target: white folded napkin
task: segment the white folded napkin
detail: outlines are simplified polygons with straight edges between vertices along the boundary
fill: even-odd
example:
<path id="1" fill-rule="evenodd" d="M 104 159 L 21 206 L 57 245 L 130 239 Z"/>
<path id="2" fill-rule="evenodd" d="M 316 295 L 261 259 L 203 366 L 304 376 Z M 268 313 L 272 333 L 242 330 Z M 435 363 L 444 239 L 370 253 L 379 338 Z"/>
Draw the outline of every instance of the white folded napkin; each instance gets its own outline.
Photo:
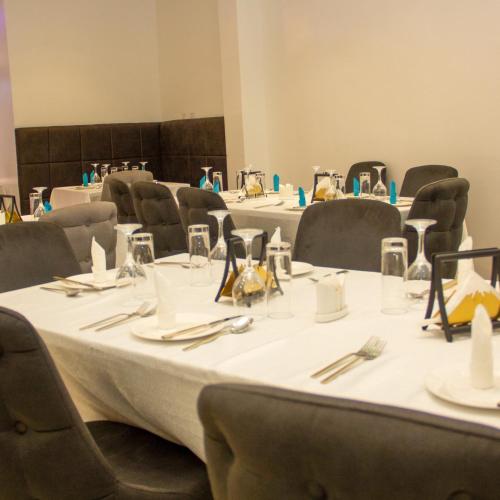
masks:
<path id="1" fill-rule="evenodd" d="M 106 280 L 106 255 L 105 251 L 97 242 L 93 236 L 91 246 L 92 270 L 95 282 L 102 282 Z"/>
<path id="2" fill-rule="evenodd" d="M 492 324 L 488 314 L 483 306 L 479 305 L 476 309 L 472 323 L 472 342 L 470 364 L 470 379 L 472 387 L 476 389 L 488 389 L 494 386 L 493 354 L 492 353 Z"/>
<path id="3" fill-rule="evenodd" d="M 469 271 L 474 271 L 474 266 L 473 259 L 465 259 L 463 260 L 458 260 L 457 269 L 457 279 L 458 283 L 462 283 L 467 275 Z M 463 240 L 459 247 L 459 251 L 469 251 L 473 249 L 473 241 L 471 236 L 469 236 Z"/>
<path id="4" fill-rule="evenodd" d="M 6 219 L 5 212 L 2 210 L 0 210 L 0 225 L 4 225 L 6 223 Z"/>
<path id="5" fill-rule="evenodd" d="M 159 271 L 155 269 L 154 274 L 155 286 L 158 303 L 157 310 L 158 328 L 163 329 L 169 329 L 174 327 L 176 323 L 175 289 L 173 283 L 163 274 Z"/>
<path id="6" fill-rule="evenodd" d="M 271 243 L 281 243 L 281 230 L 280 226 L 277 226 L 270 240 Z"/>

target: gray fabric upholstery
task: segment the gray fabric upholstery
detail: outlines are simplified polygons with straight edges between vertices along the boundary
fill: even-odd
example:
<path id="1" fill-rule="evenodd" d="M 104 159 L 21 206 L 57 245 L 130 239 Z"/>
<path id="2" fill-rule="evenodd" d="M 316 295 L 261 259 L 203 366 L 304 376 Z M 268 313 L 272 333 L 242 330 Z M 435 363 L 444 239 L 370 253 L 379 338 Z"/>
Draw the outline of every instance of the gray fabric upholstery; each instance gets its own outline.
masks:
<path id="1" fill-rule="evenodd" d="M 117 213 L 116 204 L 109 202 L 94 202 L 75 205 L 55 210 L 44 215 L 39 219 L 46 222 L 52 222 L 63 228 L 66 234 L 83 273 L 92 272 L 91 244 L 93 236 L 106 252 L 106 262 L 108 270 L 115 267 L 116 251 L 116 231 L 114 227 L 117 223 Z"/>
<path id="2" fill-rule="evenodd" d="M 462 239 L 463 225 L 467 209 L 468 201 L 469 182 L 462 178 L 452 178 L 431 183 L 424 186 L 417 192 L 407 219 L 437 219 L 437 224 L 427 229 L 425 245 L 427 258 L 430 260 L 432 253 L 451 251 L 457 251 Z M 408 240 L 408 246 L 409 264 L 416 258 L 418 238 L 416 232 L 411 226 L 405 226 L 403 234 Z M 457 262 L 443 265 L 445 271 L 444 275 L 450 278 L 454 277 Z"/>
<path id="3" fill-rule="evenodd" d="M 131 192 L 128 184 L 116 178 L 113 178 L 108 181 L 107 185 L 110 191 L 112 201 L 117 206 L 117 217 L 118 223 L 137 223 L 137 217 L 135 213 Z"/>
<path id="4" fill-rule="evenodd" d="M 304 212 L 300 221 L 295 242 L 294 255 L 294 260 L 308 262 L 314 265 L 341 268 L 369 271 L 380 271 L 381 251 L 381 240 L 386 237 L 401 236 L 401 225 L 400 212 L 394 207 L 381 201 L 360 199 L 346 199 L 323 202 L 309 206 Z"/>
<path id="5" fill-rule="evenodd" d="M 412 411 L 337 398 L 312 395 L 270 388 L 226 384 L 204 388 L 199 399 L 199 413 L 204 427 L 208 472 L 215 500 L 293 500 L 316 499 L 355 500 L 498 500 L 500 489 L 500 432 L 493 428 Z"/>
<path id="6" fill-rule="evenodd" d="M 359 174 L 363 172 L 370 172 L 371 190 L 378 181 L 378 174 L 376 169 L 372 168 L 374 166 L 385 166 L 384 162 L 376 161 L 364 161 L 356 163 L 351 166 L 347 175 L 346 182 L 345 186 L 348 193 L 353 192 L 353 181 L 355 177 L 359 179 Z M 386 183 L 387 166 L 382 172 L 382 180 L 385 185 Z"/>
<path id="7" fill-rule="evenodd" d="M 89 425 L 90 432 L 81 420 L 45 347 L 37 333 L 25 318 L 13 311 L 0 307 L 0 500 L 36 499 L 43 500 L 88 500 L 101 498 L 123 500 L 133 499 L 142 500 L 202 500 L 211 498 L 206 471 L 202 462 L 186 449 L 163 440 L 145 431 L 114 422 L 94 422 Z"/>
<path id="8" fill-rule="evenodd" d="M 110 174 L 104 178 L 103 184 L 103 188 L 102 192 L 101 201 L 113 201 L 110 189 L 109 182 L 113 179 L 117 179 L 127 184 L 129 188 L 134 182 L 147 181 L 153 181 L 153 176 L 152 172 L 148 171 L 144 171 L 138 170 L 136 171 L 130 170 L 126 171 L 121 171 Z"/>
<path id="9" fill-rule="evenodd" d="M 400 196 L 409 197 L 414 197 L 419 189 L 425 185 L 439 180 L 458 177 L 458 172 L 454 167 L 439 165 L 425 165 L 411 168 L 406 171 L 400 192 Z"/>
<path id="10" fill-rule="evenodd" d="M 187 248 L 186 243 L 186 236 L 181 222 L 177 203 L 169 188 L 165 186 L 151 182 L 135 182 L 131 188 L 132 196 L 136 214 L 139 223 L 142 224 L 142 231 L 154 234 L 154 246 L 156 259 L 177 253 L 185 252 Z"/>
<path id="11" fill-rule="evenodd" d="M 208 224 L 210 229 L 210 239 L 212 248 L 215 244 L 218 236 L 218 224 L 215 218 L 208 215 L 207 211 L 216 210 L 227 210 L 227 206 L 221 196 L 216 193 L 210 192 L 197 188 L 180 188 L 177 192 L 177 197 L 179 204 L 179 210 L 182 224 L 187 235 L 189 225 L 198 224 Z M 224 221 L 224 236 L 226 239 L 231 237 L 231 231 L 236 228 L 229 214 Z"/>
<path id="12" fill-rule="evenodd" d="M 80 268 L 69 242 L 62 228 L 54 224 L 46 222 L 25 222 L 14 224 L 8 224 L 0 226 L 0 260 L 1 264 L 0 279 L 0 292 L 32 286 L 53 281 L 53 276 L 57 275 L 66 277 L 80 273 Z"/>

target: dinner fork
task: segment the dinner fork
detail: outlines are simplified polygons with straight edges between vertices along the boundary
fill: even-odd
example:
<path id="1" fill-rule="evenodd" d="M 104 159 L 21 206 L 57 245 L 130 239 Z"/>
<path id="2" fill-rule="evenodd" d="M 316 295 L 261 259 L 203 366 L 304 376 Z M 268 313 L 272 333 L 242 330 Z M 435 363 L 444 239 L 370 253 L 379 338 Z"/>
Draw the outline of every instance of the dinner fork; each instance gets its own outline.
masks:
<path id="1" fill-rule="evenodd" d="M 321 381 L 322 384 L 327 384 L 356 366 L 360 362 L 373 360 L 380 356 L 386 344 L 385 340 L 377 338 L 375 345 L 368 349 L 363 356 L 358 356 L 353 360 L 349 362 Z"/>

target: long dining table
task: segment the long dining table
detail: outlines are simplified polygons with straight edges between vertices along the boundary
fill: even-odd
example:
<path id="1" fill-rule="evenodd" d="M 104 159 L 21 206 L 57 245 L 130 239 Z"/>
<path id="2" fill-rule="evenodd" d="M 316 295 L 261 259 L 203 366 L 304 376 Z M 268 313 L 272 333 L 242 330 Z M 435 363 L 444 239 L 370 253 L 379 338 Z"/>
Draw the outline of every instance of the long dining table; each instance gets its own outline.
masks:
<path id="1" fill-rule="evenodd" d="M 0 305 L 18 311 L 30 320 L 45 342 L 84 420 L 109 419 L 139 426 L 172 441 L 184 444 L 201 458 L 205 459 L 202 427 L 197 412 L 197 397 L 205 385 L 223 382 L 269 385 L 299 391 L 397 406 L 484 424 L 500 428 L 500 410 L 484 410 L 455 405 L 434 397 L 426 389 L 424 381 L 429 370 L 447 365 L 467 371 L 471 345 L 468 337 L 457 338 L 453 343 L 447 343 L 442 334 L 422 331 L 423 310 L 417 307 L 400 316 L 381 314 L 381 282 L 379 273 L 350 271 L 346 276 L 346 300 L 349 312 L 344 318 L 328 323 L 315 323 L 316 296 L 315 285 L 308 274 L 293 278 L 292 318 L 283 320 L 265 318 L 255 321 L 248 333 L 237 335 L 226 335 L 211 343 L 190 351 L 183 351 L 187 342 L 159 342 L 137 338 L 131 331 L 156 323 L 156 317 L 141 318 L 105 331 L 79 330 L 81 326 L 112 314 L 133 310 L 133 287 L 116 288 L 96 293 L 85 293 L 73 298 L 44 290 L 37 286 L 0 294 Z M 213 284 L 203 287 L 189 286 L 189 270 L 177 265 L 156 264 L 154 270 L 167 276 L 175 290 L 177 313 L 188 315 L 204 314 L 211 318 L 231 316 L 235 310 L 230 300 L 214 302 L 222 270 L 219 262 L 213 266 Z M 364 363 L 328 384 L 323 384 L 309 375 L 343 355 L 357 350 L 369 337 L 375 335 L 386 339 L 387 345 L 380 358 Z M 493 341 L 495 361 L 500 365 L 500 339 L 497 335 Z M 187 260 L 187 254 L 161 259 L 182 262 Z M 313 275 L 320 276 L 331 269 L 315 268 Z M 115 271 L 110 270 L 108 275 L 113 278 Z"/>

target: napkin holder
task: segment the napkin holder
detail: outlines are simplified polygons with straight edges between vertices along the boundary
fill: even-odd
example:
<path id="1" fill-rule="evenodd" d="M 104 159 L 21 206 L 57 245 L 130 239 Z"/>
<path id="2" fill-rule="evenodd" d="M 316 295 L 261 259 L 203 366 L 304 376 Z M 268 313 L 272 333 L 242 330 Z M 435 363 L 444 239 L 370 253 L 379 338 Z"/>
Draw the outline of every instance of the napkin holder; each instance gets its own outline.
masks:
<path id="1" fill-rule="evenodd" d="M 236 181 L 236 188 L 238 189 L 242 189 L 244 188 L 246 183 L 247 171 L 243 170 L 241 170 L 237 172 Z M 253 170 L 249 172 L 248 171 L 248 175 L 255 175 L 263 172 L 259 170 Z"/>
<path id="2" fill-rule="evenodd" d="M 243 243 L 242 242 L 241 238 L 234 236 L 226 239 L 227 249 L 227 255 L 223 275 L 220 286 L 215 299 L 217 303 L 222 296 L 229 296 L 232 290 L 232 286 L 239 274 L 239 269 L 237 263 L 235 245 Z M 259 257 L 258 268 L 262 268 L 265 256 L 265 250 L 268 239 L 267 231 L 255 237 L 253 241 L 261 240 L 261 249 Z"/>
<path id="3" fill-rule="evenodd" d="M 22 222 L 22 218 L 18 209 L 16 201 L 15 196 L 11 195 L 1 194 L 0 197 L 0 210 L 3 210 L 5 214 L 5 223 L 13 223 Z"/>
<path id="4" fill-rule="evenodd" d="M 442 329 L 448 342 L 453 342 L 453 335 L 467 333 L 471 333 L 471 323 L 455 325 L 449 323 L 442 279 L 444 264 L 465 259 L 471 259 L 488 257 L 492 257 L 492 267 L 490 284 L 494 289 L 497 283 L 500 279 L 500 248 L 487 248 L 458 252 L 446 252 L 436 253 L 432 255 L 432 264 L 431 285 L 425 319 L 432 319 L 436 297 L 441 317 Z M 492 323 L 494 329 L 500 327 L 500 322 L 498 317 Z M 422 329 L 426 331 L 429 325 L 424 325 Z"/>
<path id="5" fill-rule="evenodd" d="M 329 173 L 325 172 L 321 172 L 323 173 L 315 173 L 314 176 L 313 192 L 311 200 L 312 202 L 317 201 L 324 201 L 326 200 L 322 197 L 317 197 L 316 194 L 317 186 L 319 182 L 324 178 L 328 178 L 330 177 Z"/>

